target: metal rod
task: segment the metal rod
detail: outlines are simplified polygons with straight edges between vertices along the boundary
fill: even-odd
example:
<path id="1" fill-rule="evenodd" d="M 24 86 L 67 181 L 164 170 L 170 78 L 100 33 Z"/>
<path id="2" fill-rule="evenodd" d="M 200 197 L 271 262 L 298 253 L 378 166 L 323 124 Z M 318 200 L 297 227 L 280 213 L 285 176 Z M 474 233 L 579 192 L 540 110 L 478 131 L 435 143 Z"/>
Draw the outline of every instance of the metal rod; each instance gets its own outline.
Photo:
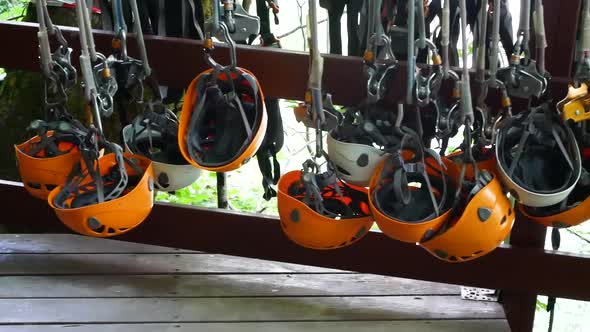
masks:
<path id="1" fill-rule="evenodd" d="M 218 208 L 223 209 L 228 209 L 229 205 L 227 191 L 226 182 L 227 178 L 227 174 L 222 172 L 218 172 L 217 174 L 216 172 L 217 186 L 217 202 Z"/>
<path id="2" fill-rule="evenodd" d="M 414 39 L 415 31 L 415 0 L 408 0 L 408 40 L 407 60 L 408 64 L 407 75 L 407 85 L 406 104 L 413 104 L 413 90 L 415 70 L 416 63 L 415 54 L 415 43 Z"/>
<path id="3" fill-rule="evenodd" d="M 482 82 L 485 80 L 486 59 L 487 51 L 486 45 L 487 29 L 487 0 L 481 0 L 481 6 L 479 16 L 479 37 L 478 35 L 479 41 L 477 49 L 477 63 L 476 67 L 478 80 Z"/>
<path id="4" fill-rule="evenodd" d="M 443 67 L 444 77 L 448 79 L 450 68 L 449 50 L 450 38 L 450 0 L 444 0 L 444 6 L 442 12 L 442 39 L 441 43 L 443 56 Z"/>
<path id="5" fill-rule="evenodd" d="M 534 19 L 536 39 L 537 59 L 537 63 L 538 69 L 540 74 L 544 76 L 546 71 L 545 62 L 545 54 L 547 45 L 545 29 L 544 16 L 544 9 L 543 5 L 542 0 L 536 0 Z"/>
<path id="6" fill-rule="evenodd" d="M 418 9 L 417 11 L 418 27 L 419 32 L 418 45 L 418 49 L 422 49 L 426 47 L 426 36 L 425 19 L 424 6 L 421 0 L 419 0 L 416 5 Z M 412 38 L 414 38 L 413 35 Z"/>
<path id="7" fill-rule="evenodd" d="M 522 48 L 528 56 L 529 45 L 530 39 L 530 24 L 531 4 L 530 0 L 521 0 L 520 18 L 519 29 L 519 36 L 521 33 L 523 37 Z"/>
<path id="8" fill-rule="evenodd" d="M 500 0 L 494 0 L 493 9 L 493 20 L 492 35 L 490 71 L 490 75 L 493 83 L 495 79 L 498 68 L 499 47 L 500 39 L 500 19 L 501 17 Z"/>
<path id="9" fill-rule="evenodd" d="M 470 85 L 469 70 L 467 64 L 468 57 L 467 50 L 468 46 L 467 35 L 467 13 L 466 0 L 460 0 L 461 31 L 462 41 L 462 45 L 463 71 L 461 89 L 461 105 L 463 113 L 465 120 L 469 122 L 469 126 L 474 123 L 474 118 L 472 102 Z"/>
<path id="10" fill-rule="evenodd" d="M 136 0 L 130 0 L 130 6 L 131 4 L 132 11 L 134 18 L 134 28 L 141 57 L 141 58 L 146 76 L 151 76 L 151 68 L 149 64 L 143 33 L 141 26 L 141 24 L 139 12 L 137 2 Z"/>

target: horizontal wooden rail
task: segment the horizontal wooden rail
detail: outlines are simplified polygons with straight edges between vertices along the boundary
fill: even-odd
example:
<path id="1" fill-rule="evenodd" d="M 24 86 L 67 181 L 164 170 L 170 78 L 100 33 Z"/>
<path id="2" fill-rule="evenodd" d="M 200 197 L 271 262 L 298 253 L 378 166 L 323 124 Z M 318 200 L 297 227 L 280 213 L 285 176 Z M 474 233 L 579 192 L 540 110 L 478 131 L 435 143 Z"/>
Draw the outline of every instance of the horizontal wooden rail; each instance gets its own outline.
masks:
<path id="1" fill-rule="evenodd" d="M 303 100 L 308 75 L 309 57 L 307 53 L 289 51 L 280 49 L 238 45 L 237 54 L 239 65 L 252 71 L 258 77 L 266 96 L 295 100 Z M 185 88 L 198 73 L 206 69 L 203 59 L 202 42 L 194 40 L 154 36 L 145 36 L 150 62 L 161 84 L 176 88 Z M 334 55 L 324 55 L 323 89 L 333 95 L 334 102 L 339 105 L 350 106 L 358 105 L 366 96 L 366 79 L 364 75 L 362 59 L 358 57 L 349 57 Z M 37 23 L 0 22 L 0 45 L 10 45 L 0 55 L 0 67 L 33 71 L 39 71 L 37 44 Z M 405 80 L 407 67 L 405 62 L 400 62 L 399 69 L 395 79 L 391 83 L 389 99 L 398 100 L 404 96 L 407 85 Z M 109 32 L 96 30 L 94 35 L 97 49 L 108 56 L 113 34 Z M 79 54 L 79 37 L 77 29 L 70 27 L 62 27 L 65 36 L 74 50 L 73 57 L 77 67 Z M 556 76 L 552 80 L 552 91 L 557 100 L 565 95 L 569 78 Z M 221 63 L 228 63 L 229 54 L 226 47 L 220 43 L 214 52 L 214 57 Z M 138 57 L 134 35 L 129 33 L 128 46 L 130 55 Z"/>
<path id="2" fill-rule="evenodd" d="M 590 300 L 590 288 L 586 285 L 590 277 L 590 257 L 542 250 L 503 246 L 486 256 L 473 262 L 457 264 L 446 263 L 435 258 L 420 247 L 395 241 L 378 232 L 372 232 L 356 244 L 346 248 L 330 251 L 316 251 L 303 248 L 292 243 L 283 235 L 280 224 L 276 218 L 214 209 L 204 209 L 166 204 L 156 204 L 147 220 L 135 230 L 117 238 L 121 240 L 217 253 L 340 269 L 360 272 L 481 287 L 534 293 L 581 300 Z M 45 201 L 38 200 L 29 195 L 20 184 L 0 181 L 0 201 L 4 208 L 1 223 L 11 224 L 32 225 L 39 229 L 68 232 Z"/>

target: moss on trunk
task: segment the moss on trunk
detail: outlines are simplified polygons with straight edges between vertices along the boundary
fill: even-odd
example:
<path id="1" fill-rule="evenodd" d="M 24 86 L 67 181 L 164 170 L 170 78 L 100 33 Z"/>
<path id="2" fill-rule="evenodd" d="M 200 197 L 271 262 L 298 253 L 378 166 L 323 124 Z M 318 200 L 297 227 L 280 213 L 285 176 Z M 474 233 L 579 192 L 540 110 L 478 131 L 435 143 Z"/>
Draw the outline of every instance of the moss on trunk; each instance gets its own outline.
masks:
<path id="1" fill-rule="evenodd" d="M 20 180 L 13 145 L 22 143 L 34 134 L 25 130 L 32 120 L 43 118 L 42 99 L 43 78 L 40 73 L 29 72 L 18 70 L 7 70 L 5 79 L 0 82 L 0 149 L 5 152 L 0 160 L 0 179 Z M 69 93 L 68 108 L 70 113 L 79 119 L 86 121 L 87 117 L 84 105 L 83 91 L 80 84 L 81 74 L 78 69 L 78 85 Z M 50 14 L 55 24 L 67 26 L 77 26 L 75 10 L 50 7 Z M 103 121 L 104 132 L 112 141 L 119 142 L 120 125 L 116 110 L 112 117 Z M 31 22 L 36 22 L 36 12 L 34 4 L 29 4 L 24 21 Z M 101 23 L 99 14 L 93 14 L 92 19 L 93 27 L 100 28 Z M 31 43 L 38 43 L 35 38 Z M 130 112 L 130 116 L 136 112 Z"/>

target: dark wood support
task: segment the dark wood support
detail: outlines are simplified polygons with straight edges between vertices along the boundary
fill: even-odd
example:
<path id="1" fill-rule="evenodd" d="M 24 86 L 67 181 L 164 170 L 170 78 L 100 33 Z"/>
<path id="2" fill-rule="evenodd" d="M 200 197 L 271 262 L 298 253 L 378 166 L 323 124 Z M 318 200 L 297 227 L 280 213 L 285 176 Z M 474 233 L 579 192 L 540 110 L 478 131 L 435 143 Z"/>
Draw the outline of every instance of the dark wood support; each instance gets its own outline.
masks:
<path id="1" fill-rule="evenodd" d="M 576 49 L 575 45 L 580 13 L 582 2 L 581 0 L 558 1 L 550 1 L 544 0 L 545 14 L 545 21 L 546 37 L 548 45 L 546 52 L 546 61 L 549 72 L 556 77 L 570 77 L 572 74 L 572 65 Z"/>
<path id="2" fill-rule="evenodd" d="M 528 291 L 516 290 L 505 290 L 502 294 L 502 302 L 509 322 L 513 331 L 532 331 L 536 308 L 537 293 Z M 511 234 L 510 243 L 513 248 L 543 249 L 545 243 L 547 228 L 533 222 L 528 219 L 517 210 L 516 216 L 518 221 L 515 225 Z M 544 270 L 542 275 L 550 275 L 550 270 Z"/>
<path id="3" fill-rule="evenodd" d="M 309 61 L 308 53 L 288 51 L 281 49 L 237 45 L 237 54 L 239 65 L 255 73 L 261 84 L 266 96 L 294 100 L 302 100 L 306 89 Z M 203 59 L 202 42 L 176 38 L 165 38 L 157 36 L 145 36 L 150 62 L 161 84 L 176 88 L 186 88 L 197 74 L 206 69 Z M 358 105 L 366 96 L 366 79 L 364 75 L 362 59 L 358 57 L 347 57 L 335 55 L 324 55 L 324 74 L 323 89 L 333 95 L 334 103 L 338 105 L 351 106 Z M 6 68 L 39 71 L 37 46 L 36 41 L 37 25 L 33 23 L 16 23 L 0 22 L 0 45 L 11 45 L 11 51 L 0 52 L 0 65 Z M 390 84 L 391 88 L 388 99 L 399 100 L 405 96 L 406 86 L 406 62 L 400 62 L 399 71 Z M 104 31 L 96 31 L 94 35 L 97 49 L 106 55 L 110 54 L 111 33 Z M 78 67 L 79 41 L 77 30 L 70 27 L 62 27 L 64 33 L 74 51 L 73 60 Z M 552 90 L 555 96 L 565 96 L 570 75 L 560 76 L 552 73 L 554 77 L 552 81 Z M 229 54 L 225 45 L 218 45 L 214 53 L 216 60 L 222 63 L 227 63 Z M 138 56 L 134 40 L 134 36 L 130 33 L 128 42 L 130 56 Z M 548 71 L 552 71 L 551 63 L 547 62 Z"/>
<path id="4" fill-rule="evenodd" d="M 227 174 L 225 173 L 216 173 L 217 193 L 217 207 L 221 209 L 227 209 L 229 206 L 228 198 L 227 193 Z"/>

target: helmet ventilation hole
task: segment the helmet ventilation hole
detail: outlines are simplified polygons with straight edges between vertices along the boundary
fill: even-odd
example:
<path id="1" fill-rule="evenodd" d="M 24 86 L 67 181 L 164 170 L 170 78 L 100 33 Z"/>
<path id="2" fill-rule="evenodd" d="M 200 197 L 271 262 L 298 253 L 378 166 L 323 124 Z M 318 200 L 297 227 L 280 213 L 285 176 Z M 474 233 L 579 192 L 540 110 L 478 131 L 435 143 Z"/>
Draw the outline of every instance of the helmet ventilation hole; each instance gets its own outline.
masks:
<path id="1" fill-rule="evenodd" d="M 300 221 L 300 214 L 298 210 L 296 209 L 291 212 L 290 217 L 291 221 L 292 221 L 296 223 Z"/>
<path id="2" fill-rule="evenodd" d="M 507 218 L 508 217 L 504 216 L 501 221 L 500 224 L 500 225 L 504 225 L 502 224 L 506 223 L 507 219 Z"/>
<path id="3" fill-rule="evenodd" d="M 336 166 L 337 169 L 339 173 L 340 173 L 347 176 L 351 176 L 350 172 L 346 171 L 346 170 L 339 166 Z"/>
<path id="4" fill-rule="evenodd" d="M 448 253 L 439 249 L 437 249 L 436 251 L 435 249 L 435 254 L 439 257 L 443 259 L 447 258 L 448 257 Z"/>
<path id="5" fill-rule="evenodd" d="M 436 234 L 436 232 L 432 229 L 430 229 L 426 231 L 421 241 L 422 242 L 426 242 L 432 239 Z"/>
<path id="6" fill-rule="evenodd" d="M 366 167 L 369 163 L 369 158 L 367 154 L 363 153 L 364 154 L 361 154 L 357 160 L 357 165 L 361 167 Z"/>
<path id="7" fill-rule="evenodd" d="M 169 177 L 166 172 L 161 172 L 158 176 L 157 183 L 159 187 L 164 188 L 164 189 L 169 187 L 170 185 L 170 181 Z"/>
<path id="8" fill-rule="evenodd" d="M 93 229 L 94 232 L 99 233 L 104 233 L 104 231 L 106 227 L 103 225 L 102 225 L 96 229 Z"/>
<path id="9" fill-rule="evenodd" d="M 478 208 L 478 216 L 481 222 L 485 222 L 491 217 L 492 213 L 492 211 L 488 208 Z"/>
<path id="10" fill-rule="evenodd" d="M 27 185 L 28 186 L 34 189 L 41 189 L 41 184 L 38 183 L 28 182 Z"/>
<path id="11" fill-rule="evenodd" d="M 102 232 L 98 230 L 105 227 L 100 223 L 100 221 L 94 217 L 89 217 L 87 221 L 88 227 L 95 231 L 100 232 Z"/>

